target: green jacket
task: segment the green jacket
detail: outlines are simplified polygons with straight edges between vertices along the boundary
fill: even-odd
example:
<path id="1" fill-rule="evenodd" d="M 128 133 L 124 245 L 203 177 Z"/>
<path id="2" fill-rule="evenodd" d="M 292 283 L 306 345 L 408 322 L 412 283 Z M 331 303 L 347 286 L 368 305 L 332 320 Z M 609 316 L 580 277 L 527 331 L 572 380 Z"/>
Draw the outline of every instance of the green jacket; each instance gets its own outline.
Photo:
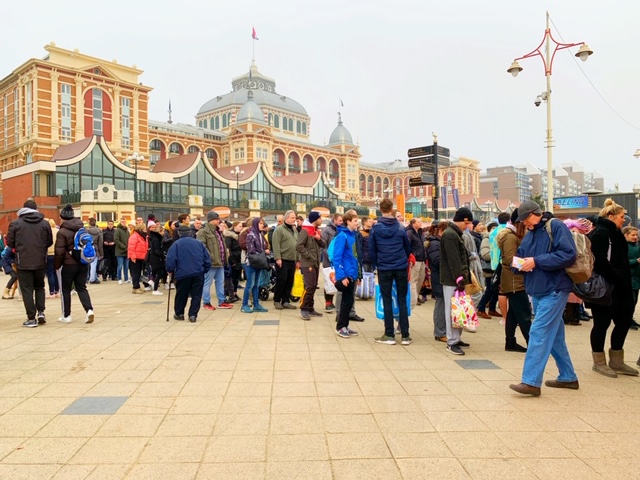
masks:
<path id="1" fill-rule="evenodd" d="M 297 228 L 289 226 L 285 223 L 283 224 L 277 227 L 274 232 L 271 247 L 273 251 L 275 260 L 281 259 L 285 260 L 296 261 L 298 258 L 296 250 L 296 247 L 298 236 Z"/>
<path id="2" fill-rule="evenodd" d="M 496 241 L 498 247 L 501 253 L 501 262 L 502 266 L 500 287 L 502 293 L 513 293 L 525 290 L 524 281 L 524 274 L 514 272 L 511 268 L 512 261 L 521 242 L 512 227 L 508 226 L 499 232 Z"/>
<path id="3" fill-rule="evenodd" d="M 120 256 L 127 257 L 128 253 L 128 243 L 130 235 L 129 229 L 127 227 L 123 227 L 120 223 L 115 229 L 114 235 L 115 249 L 115 255 Z"/>
<path id="4" fill-rule="evenodd" d="M 638 258 L 640 258 L 640 246 L 636 243 L 628 243 L 628 257 L 630 265 L 631 272 L 632 290 L 640 290 L 640 265 L 638 262 Z"/>
<path id="5" fill-rule="evenodd" d="M 203 242 L 211 257 L 211 267 L 213 268 L 225 266 L 227 259 L 226 249 L 224 239 L 218 227 L 214 227 L 211 223 L 205 223 L 198 231 L 196 235 L 197 240 Z"/>
<path id="6" fill-rule="evenodd" d="M 322 250 L 326 247 L 326 243 L 323 239 L 318 240 L 313 236 L 309 234 L 309 230 L 316 227 L 304 225 L 298 235 L 296 249 L 300 259 L 300 265 L 301 269 L 310 267 L 319 268 Z M 309 223 L 306 219 L 304 223 Z"/>

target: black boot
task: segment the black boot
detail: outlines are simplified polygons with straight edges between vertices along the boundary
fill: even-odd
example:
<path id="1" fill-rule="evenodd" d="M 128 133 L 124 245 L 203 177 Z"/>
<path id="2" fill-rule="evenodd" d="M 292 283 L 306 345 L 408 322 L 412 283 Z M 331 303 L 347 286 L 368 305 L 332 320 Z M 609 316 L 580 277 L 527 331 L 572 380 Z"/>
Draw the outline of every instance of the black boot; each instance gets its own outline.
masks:
<path id="1" fill-rule="evenodd" d="M 507 351 L 523 353 L 527 352 L 527 348 L 526 348 L 522 346 L 517 343 L 515 337 L 511 337 L 513 338 L 507 338 L 505 344 L 505 351 Z"/>
<path id="2" fill-rule="evenodd" d="M 563 315 L 563 320 L 566 325 L 582 325 L 578 317 L 578 304 L 574 303 L 567 303 Z"/>

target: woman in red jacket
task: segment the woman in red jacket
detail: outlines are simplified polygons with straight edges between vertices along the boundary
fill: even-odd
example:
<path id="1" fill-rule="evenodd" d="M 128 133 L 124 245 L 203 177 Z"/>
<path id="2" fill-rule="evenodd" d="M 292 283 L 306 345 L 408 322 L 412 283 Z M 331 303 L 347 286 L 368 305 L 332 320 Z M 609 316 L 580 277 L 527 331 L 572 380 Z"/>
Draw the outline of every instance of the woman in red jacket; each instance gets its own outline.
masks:
<path id="1" fill-rule="evenodd" d="M 146 234 L 146 227 L 144 223 L 136 224 L 128 242 L 128 254 L 130 269 L 132 277 L 133 294 L 142 294 L 148 287 L 145 283 L 145 289 L 140 288 L 140 281 L 143 269 L 144 263 L 146 259 L 148 251 L 148 242 Z"/>

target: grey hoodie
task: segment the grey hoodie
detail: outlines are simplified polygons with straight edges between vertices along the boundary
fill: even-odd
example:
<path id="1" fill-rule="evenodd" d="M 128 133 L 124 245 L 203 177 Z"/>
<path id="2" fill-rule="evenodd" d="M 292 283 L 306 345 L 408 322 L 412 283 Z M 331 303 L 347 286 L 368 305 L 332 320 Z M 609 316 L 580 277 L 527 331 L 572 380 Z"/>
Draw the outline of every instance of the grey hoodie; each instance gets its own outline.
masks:
<path id="1" fill-rule="evenodd" d="M 99 258 L 103 258 L 104 254 L 103 253 L 103 233 L 101 229 L 97 226 L 91 226 L 86 229 L 88 233 L 92 236 L 93 240 L 94 248 L 95 248 Z"/>

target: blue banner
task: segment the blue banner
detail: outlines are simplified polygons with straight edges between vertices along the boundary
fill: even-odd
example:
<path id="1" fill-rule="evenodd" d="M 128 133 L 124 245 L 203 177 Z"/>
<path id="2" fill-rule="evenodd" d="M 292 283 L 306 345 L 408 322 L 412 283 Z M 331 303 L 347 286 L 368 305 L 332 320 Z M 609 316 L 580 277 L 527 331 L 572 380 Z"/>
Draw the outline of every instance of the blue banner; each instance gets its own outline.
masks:
<path id="1" fill-rule="evenodd" d="M 443 187 L 445 186 L 441 187 L 441 194 L 442 204 L 442 208 L 445 209 L 447 208 L 447 187 Z"/>
<path id="2" fill-rule="evenodd" d="M 578 196 L 574 197 L 555 198 L 553 204 L 554 202 L 554 208 L 569 209 L 588 208 L 588 196 Z"/>
<path id="3" fill-rule="evenodd" d="M 452 195 L 455 208 L 458 209 L 460 208 L 459 197 L 459 191 L 457 188 L 453 188 L 455 189 L 452 189 Z"/>

